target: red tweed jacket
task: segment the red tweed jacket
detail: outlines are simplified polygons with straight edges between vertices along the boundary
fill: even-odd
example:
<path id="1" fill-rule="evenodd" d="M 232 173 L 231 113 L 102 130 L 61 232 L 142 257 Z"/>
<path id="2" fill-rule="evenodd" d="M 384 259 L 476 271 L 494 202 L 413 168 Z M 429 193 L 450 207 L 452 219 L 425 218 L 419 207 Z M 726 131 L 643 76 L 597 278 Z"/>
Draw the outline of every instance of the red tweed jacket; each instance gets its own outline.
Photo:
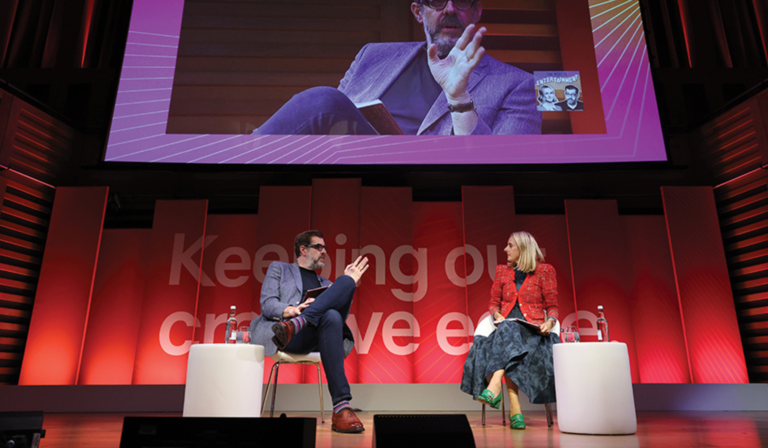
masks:
<path id="1" fill-rule="evenodd" d="M 514 269 L 505 265 L 497 266 L 495 278 L 491 291 L 491 299 L 489 305 L 489 310 L 493 316 L 496 311 L 507 317 L 515 304 L 519 301 L 521 310 L 526 320 L 533 323 L 540 324 L 544 322 L 545 317 L 544 310 L 548 313 L 545 315 L 559 320 L 557 297 L 557 286 L 555 270 L 551 265 L 539 263 L 533 273 L 529 273 L 519 291 L 516 290 Z"/>

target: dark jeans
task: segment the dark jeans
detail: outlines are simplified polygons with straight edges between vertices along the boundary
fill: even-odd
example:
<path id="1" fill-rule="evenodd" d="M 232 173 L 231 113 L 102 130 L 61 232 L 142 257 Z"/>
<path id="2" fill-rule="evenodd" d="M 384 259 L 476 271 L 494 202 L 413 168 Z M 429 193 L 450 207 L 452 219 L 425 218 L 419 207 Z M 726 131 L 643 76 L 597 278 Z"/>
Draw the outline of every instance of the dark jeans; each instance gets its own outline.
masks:
<path id="1" fill-rule="evenodd" d="M 331 87 L 314 87 L 295 95 L 260 127 L 254 130 L 251 134 L 279 135 L 377 135 L 376 131 L 372 128 L 349 98 L 338 90 Z"/>
<path id="2" fill-rule="evenodd" d="M 338 278 L 333 285 L 319 296 L 300 314 L 310 323 L 294 336 L 286 347 L 284 351 L 292 353 L 308 353 L 319 349 L 327 380 L 330 394 L 334 405 L 342 401 L 351 399 L 350 387 L 345 374 L 344 365 L 345 354 L 343 343 L 343 328 L 350 311 L 352 300 L 356 286 L 354 280 L 350 277 L 345 275 Z"/>

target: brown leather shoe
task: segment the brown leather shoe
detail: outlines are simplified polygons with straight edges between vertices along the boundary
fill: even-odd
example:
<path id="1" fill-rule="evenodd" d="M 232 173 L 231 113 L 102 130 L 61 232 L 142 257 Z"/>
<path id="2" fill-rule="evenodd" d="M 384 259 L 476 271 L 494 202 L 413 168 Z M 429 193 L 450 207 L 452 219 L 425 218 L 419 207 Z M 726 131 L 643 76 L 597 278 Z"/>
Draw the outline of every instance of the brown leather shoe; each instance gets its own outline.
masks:
<path id="1" fill-rule="evenodd" d="M 364 431 L 364 427 L 353 411 L 349 408 L 345 408 L 339 412 L 333 414 L 332 421 L 332 430 L 342 433 L 359 433 Z"/>
<path id="2" fill-rule="evenodd" d="M 292 321 L 284 321 L 276 323 L 271 327 L 275 335 L 272 340 L 278 348 L 282 351 L 288 344 L 293 336 L 295 332 L 295 327 Z"/>

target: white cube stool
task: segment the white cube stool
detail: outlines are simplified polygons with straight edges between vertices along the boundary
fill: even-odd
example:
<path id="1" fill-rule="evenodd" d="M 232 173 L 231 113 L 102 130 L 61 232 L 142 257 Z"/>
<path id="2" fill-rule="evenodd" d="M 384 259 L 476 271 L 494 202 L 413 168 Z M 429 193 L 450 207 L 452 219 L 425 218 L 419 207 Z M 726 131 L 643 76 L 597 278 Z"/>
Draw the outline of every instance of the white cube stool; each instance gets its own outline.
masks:
<path id="1" fill-rule="evenodd" d="M 636 433 L 637 425 L 628 353 L 626 344 L 617 342 L 603 343 L 593 343 L 571 343 L 557 344 L 553 346 L 555 382 L 557 401 L 557 420 L 560 431 L 568 433 L 616 435 Z"/>
<path id="2" fill-rule="evenodd" d="M 260 345 L 240 344 L 195 344 L 191 346 L 189 354 L 183 412 L 183 417 L 260 417 L 263 383 L 264 355 L 264 347 Z"/>

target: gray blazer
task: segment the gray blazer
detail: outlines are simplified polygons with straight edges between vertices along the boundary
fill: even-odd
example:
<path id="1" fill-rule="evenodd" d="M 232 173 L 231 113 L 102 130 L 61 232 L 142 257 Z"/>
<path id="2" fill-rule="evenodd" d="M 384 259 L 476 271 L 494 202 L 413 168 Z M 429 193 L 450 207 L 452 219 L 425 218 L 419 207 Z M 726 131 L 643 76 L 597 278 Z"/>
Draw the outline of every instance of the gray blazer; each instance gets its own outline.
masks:
<path id="1" fill-rule="evenodd" d="M 472 135 L 493 134 L 509 135 L 514 134 L 541 134 L 542 114 L 537 109 L 534 79 L 531 74 L 486 55 L 470 76 L 468 87 L 479 116 L 479 121 Z M 424 42 L 372 43 L 363 47 L 340 83 L 338 89 L 345 94 L 355 103 L 372 101 L 380 98 L 415 57 L 419 54 Z M 418 131 L 418 135 L 451 135 L 452 123 L 444 91 L 438 97 L 427 114 Z"/>
<path id="2" fill-rule="evenodd" d="M 270 265 L 262 285 L 260 301 L 262 314 L 252 321 L 250 329 L 251 333 L 251 343 L 265 346 L 265 356 L 271 356 L 277 352 L 277 348 L 271 339 L 274 335 L 272 327 L 275 323 L 281 321 L 284 309 L 289 306 L 298 306 L 301 300 L 303 283 L 298 262 L 288 263 L 274 261 Z M 345 325 L 345 355 L 351 352 L 354 342 L 351 332 Z M 333 282 L 323 277 L 318 275 L 321 286 L 330 286 Z M 347 341 L 348 336 L 351 341 Z"/>

